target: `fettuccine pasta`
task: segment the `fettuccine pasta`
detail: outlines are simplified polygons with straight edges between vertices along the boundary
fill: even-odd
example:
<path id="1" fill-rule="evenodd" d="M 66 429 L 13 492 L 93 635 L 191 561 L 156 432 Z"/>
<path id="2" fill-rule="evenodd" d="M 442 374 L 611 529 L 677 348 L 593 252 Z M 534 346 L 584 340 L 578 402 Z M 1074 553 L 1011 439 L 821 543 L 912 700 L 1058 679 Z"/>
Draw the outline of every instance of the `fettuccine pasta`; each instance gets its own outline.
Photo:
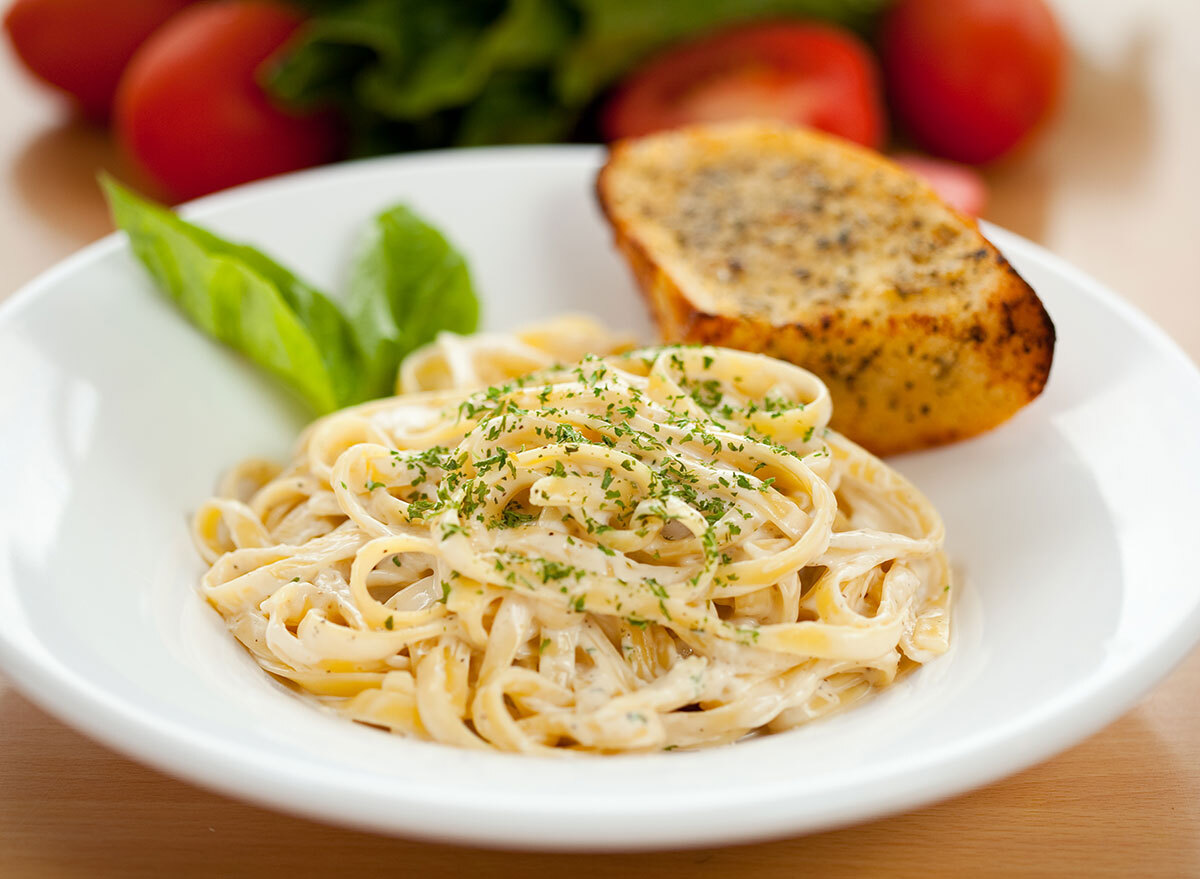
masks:
<path id="1" fill-rule="evenodd" d="M 926 499 L 898 473 L 826 426 L 832 410 L 825 385 L 803 369 L 763 356 L 717 348 L 667 347 L 632 350 L 586 323 L 567 321 L 517 336 L 444 337 L 404 363 L 400 395 L 325 416 L 303 432 L 294 459 L 282 469 L 257 459 L 237 467 L 195 517 L 195 539 L 209 565 L 201 591 L 263 668 L 353 720 L 424 739 L 466 747 L 533 753 L 643 751 L 716 745 L 757 732 L 784 730 L 849 704 L 948 649 L 950 590 L 941 519 Z"/>

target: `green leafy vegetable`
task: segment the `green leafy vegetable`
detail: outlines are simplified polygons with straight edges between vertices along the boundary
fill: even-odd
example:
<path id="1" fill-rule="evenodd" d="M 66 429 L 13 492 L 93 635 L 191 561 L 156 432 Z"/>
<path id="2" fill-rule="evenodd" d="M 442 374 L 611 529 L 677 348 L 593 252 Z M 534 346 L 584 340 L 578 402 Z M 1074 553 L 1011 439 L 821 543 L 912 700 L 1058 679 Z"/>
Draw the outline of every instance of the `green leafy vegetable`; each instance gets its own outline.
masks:
<path id="1" fill-rule="evenodd" d="M 475 329 L 478 319 L 478 304 L 465 262 L 439 232 L 402 205 L 379 214 L 370 225 L 353 270 L 345 308 L 363 354 L 363 369 L 367 397 L 386 395 L 394 383 L 397 364 L 404 355 L 435 337 L 440 330 L 449 329 L 464 333 Z"/>
<path id="2" fill-rule="evenodd" d="M 345 313 L 333 300 L 254 248 L 226 241 L 108 179 L 101 179 L 116 225 L 128 235 L 133 251 L 159 286 L 194 324 L 278 377 L 319 414 L 390 393 L 400 359 L 444 330 L 471 332 L 477 324 L 478 304 L 465 262 L 442 235 L 404 206 L 392 207 L 375 218 L 357 256 Z"/>
<path id="3" fill-rule="evenodd" d="M 294 46 L 267 70 L 265 84 L 276 97 L 299 108 L 336 104 L 348 118 L 355 133 L 358 154 L 444 145 L 463 140 L 463 109 L 477 102 L 497 76 L 540 69 L 544 80 L 575 29 L 575 13 L 561 0 L 396 0 L 308 0 L 314 14 Z M 514 126 L 516 132 L 525 132 L 536 113 L 526 113 Z M 482 130 L 478 121 L 467 127 L 475 131 Z M 507 88 L 503 99 L 512 102 Z"/>
<path id="4" fill-rule="evenodd" d="M 298 39 L 266 73 L 265 84 L 278 99 L 299 107 L 337 105 L 356 132 L 356 152 L 364 153 L 456 145 L 539 142 L 566 139 L 576 132 L 588 106 L 600 93 L 650 55 L 672 43 L 739 21 L 788 17 L 821 19 L 865 30 L 889 0 L 438 0 L 300 0 L 313 14 Z"/>
<path id="5" fill-rule="evenodd" d="M 436 29 L 442 35 L 412 54 L 412 63 L 399 70 L 381 66 L 369 70 L 360 82 L 360 96 L 386 116 L 401 119 L 418 119 L 444 108 L 465 105 L 481 93 L 494 73 L 535 68 L 552 62 L 559 48 L 570 33 L 570 20 L 554 0 L 513 0 L 493 19 L 476 28 L 458 28 L 452 16 Z M 420 3 L 423 17 L 450 13 L 456 3 Z"/>
<path id="6" fill-rule="evenodd" d="M 560 105 L 554 97 L 549 75 L 540 73 L 514 72 L 497 74 L 488 83 L 477 99 L 467 106 L 459 118 L 455 136 L 455 146 L 475 146 L 493 144 L 526 144 L 564 141 L 569 137 L 578 119 L 578 112 Z"/>
<path id="7" fill-rule="evenodd" d="M 168 210 L 140 198 L 108 178 L 102 181 L 116 224 L 127 233 L 134 252 L 158 284 L 196 325 L 285 381 L 317 412 L 333 410 L 345 396 L 357 366 L 357 352 L 349 332 L 349 325 L 333 303 L 263 255 L 247 247 L 231 244 L 183 220 Z"/>
<path id="8" fill-rule="evenodd" d="M 572 0 L 582 14 L 583 25 L 579 38 L 562 57 L 556 71 L 557 89 L 566 104 L 584 104 L 656 50 L 675 42 L 739 22 L 785 17 L 819 19 L 862 28 L 889 0 L 652 0 Z"/>

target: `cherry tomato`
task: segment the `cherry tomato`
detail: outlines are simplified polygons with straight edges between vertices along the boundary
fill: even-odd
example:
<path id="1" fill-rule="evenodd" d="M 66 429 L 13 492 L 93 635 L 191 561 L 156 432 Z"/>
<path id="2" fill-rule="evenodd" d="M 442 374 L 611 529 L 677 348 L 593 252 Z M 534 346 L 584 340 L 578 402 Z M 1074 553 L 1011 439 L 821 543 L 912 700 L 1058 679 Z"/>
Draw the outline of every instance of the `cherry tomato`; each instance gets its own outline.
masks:
<path id="1" fill-rule="evenodd" d="M 895 162 L 926 181 L 935 191 L 942 201 L 963 214 L 974 217 L 981 215 L 986 206 L 987 198 L 987 188 L 981 173 L 969 166 L 909 153 L 904 153 L 889 157 Z"/>
<path id="2" fill-rule="evenodd" d="M 132 156 L 171 193 L 183 200 L 241 183 L 318 164 L 336 157 L 341 140 L 336 120 L 325 114 L 294 114 L 275 105 L 256 80 L 259 70 L 292 35 L 303 20 L 292 7 L 270 0 L 227 0 L 196 5 L 180 13 L 150 38 L 135 54 L 118 89 L 115 115 L 119 139 Z"/>
<path id="3" fill-rule="evenodd" d="M 109 116 L 120 76 L 136 49 L 157 28 L 190 1 L 186 0 L 16 0 L 4 16 L 4 26 L 17 54 L 32 73 L 46 82 L 72 95 L 85 115 L 100 122 Z"/>
<path id="4" fill-rule="evenodd" d="M 876 68 L 868 49 L 850 32 L 833 26 L 813 23 L 767 23 L 726 30 L 665 51 L 628 77 L 618 88 L 603 111 L 601 126 L 608 139 L 636 136 L 681 125 L 745 118 L 770 118 L 811 126 L 877 149 L 882 144 L 885 128 Z"/>
<path id="5" fill-rule="evenodd" d="M 1042 0 L 901 0 L 886 16 L 881 33 L 881 56 L 889 95 L 898 119 L 921 146 L 938 155 L 963 162 L 981 163 L 1000 158 L 1022 142 L 1050 113 L 1061 90 L 1066 49 L 1054 17 Z"/>

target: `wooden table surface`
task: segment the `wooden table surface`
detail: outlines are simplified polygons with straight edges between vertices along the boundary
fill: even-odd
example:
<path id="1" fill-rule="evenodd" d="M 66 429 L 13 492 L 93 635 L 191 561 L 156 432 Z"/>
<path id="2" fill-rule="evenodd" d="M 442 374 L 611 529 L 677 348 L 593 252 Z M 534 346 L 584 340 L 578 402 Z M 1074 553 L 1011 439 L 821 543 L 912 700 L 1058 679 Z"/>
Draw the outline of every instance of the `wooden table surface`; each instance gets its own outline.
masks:
<path id="1" fill-rule="evenodd" d="M 647 876 L 838 876 L 1025 875 L 1200 876 L 1200 655 L 1197 651 L 1120 721 L 1048 762 L 981 790 L 919 811 L 825 834 L 742 847 L 641 855 L 569 855 L 489 852 L 378 837 L 310 823 L 225 799 L 131 762 L 88 740 L 36 708 L 0 676 L 0 877 L 199 876 L 352 875 L 351 870 L 405 872 L 415 876 L 602 876 L 638 871 Z M 1194 358 L 1200 359 L 1200 57 L 1200 3 L 1190 0 L 1134 2 L 1057 2 L 1075 51 L 1070 88 L 1059 117 L 1036 148 L 990 172 L 993 198 L 987 217 L 1044 244 L 1117 290 L 1165 327 Z M 110 227 L 93 182 L 98 167 L 126 170 L 104 134 L 68 121 L 54 98 L 30 83 L 0 49 L 0 298 Z"/>

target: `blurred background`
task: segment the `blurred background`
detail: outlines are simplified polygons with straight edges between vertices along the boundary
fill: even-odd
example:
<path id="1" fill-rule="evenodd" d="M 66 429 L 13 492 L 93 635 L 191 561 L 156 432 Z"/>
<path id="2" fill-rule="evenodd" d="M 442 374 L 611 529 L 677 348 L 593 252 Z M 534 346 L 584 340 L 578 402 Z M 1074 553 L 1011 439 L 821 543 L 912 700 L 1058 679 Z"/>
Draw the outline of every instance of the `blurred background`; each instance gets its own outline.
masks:
<path id="1" fill-rule="evenodd" d="M 1200 1 L 1184 0 L 439 0 L 0 0 L 4 34 L 0 44 L 0 298 L 112 227 L 95 176 L 104 169 L 155 198 L 173 203 L 257 178 L 329 162 L 418 149 L 546 142 L 601 142 L 695 121 L 767 115 L 824 129 L 890 154 L 930 180 L 959 208 L 1034 239 L 1116 290 L 1162 325 L 1194 359 L 1200 359 L 1200 52 Z M 1048 763 L 949 803 L 850 830 L 745 849 L 663 855 L 657 862 L 696 875 L 730 875 L 754 864 L 762 875 L 793 875 L 798 859 L 836 875 L 925 875 L 932 850 L 944 864 L 988 876 L 1002 869 L 1073 874 L 1081 859 L 1104 851 L 1109 870 L 1092 860 L 1091 875 L 1194 875 L 1200 856 L 1200 739 L 1196 732 L 1200 655 L 1195 655 L 1137 709 L 1091 740 Z M 41 863 L 41 875 L 163 874 L 261 876 L 263 840 L 288 837 L 287 863 L 302 873 L 315 850 L 337 851 L 341 866 L 389 863 L 453 871 L 457 850 L 348 834 L 208 795 L 117 757 L 44 715 L 0 680 L 0 875 Z M 477 856 L 496 875 L 554 868 L 554 856 Z M 641 868 L 635 857 L 572 860 L 572 875 L 600 875 L 607 867 Z"/>
<path id="2" fill-rule="evenodd" d="M 601 142 L 693 122 L 764 115 L 820 128 L 889 154 L 932 181 L 950 203 L 1042 242 L 1124 292 L 1186 280 L 1196 293 L 1200 254 L 1192 245 L 1200 180 L 1194 157 L 1200 150 L 1200 64 L 1188 45 L 1200 28 L 1200 2 L 1178 0 L 657 0 L 147 0 L 12 0 L 4 11 L 5 50 L 0 52 L 0 105 L 6 110 L 0 152 L 11 195 L 0 203 L 0 228 L 38 228 L 26 243 L 48 255 L 0 274 L 6 293 L 52 260 L 110 229 L 94 178 L 102 168 L 163 201 L 176 202 L 259 178 L 328 162 L 420 149 L 548 142 Z M 1189 348 L 1200 345 L 1200 330 L 1155 300 L 1146 307 Z"/>

